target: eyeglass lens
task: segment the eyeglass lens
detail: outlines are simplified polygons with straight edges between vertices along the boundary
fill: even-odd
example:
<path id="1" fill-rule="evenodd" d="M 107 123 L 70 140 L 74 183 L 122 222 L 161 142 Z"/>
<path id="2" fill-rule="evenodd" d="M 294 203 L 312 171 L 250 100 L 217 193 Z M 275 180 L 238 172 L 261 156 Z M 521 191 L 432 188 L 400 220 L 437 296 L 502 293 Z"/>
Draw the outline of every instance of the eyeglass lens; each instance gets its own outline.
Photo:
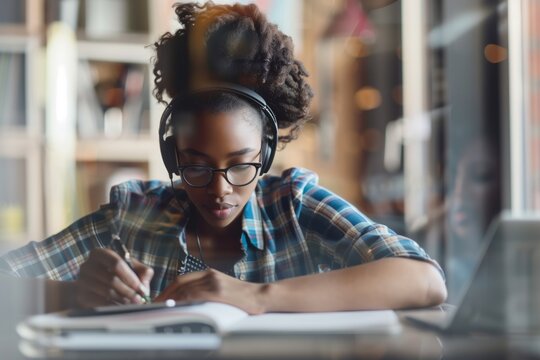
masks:
<path id="1" fill-rule="evenodd" d="M 237 164 L 226 169 L 225 174 L 227 181 L 231 184 L 237 186 L 241 186 L 249 184 L 257 176 L 257 167 L 252 164 Z M 209 167 L 203 166 L 188 166 L 183 169 L 182 174 L 184 179 L 189 185 L 196 186 L 207 186 L 212 180 L 213 174 L 215 170 Z"/>

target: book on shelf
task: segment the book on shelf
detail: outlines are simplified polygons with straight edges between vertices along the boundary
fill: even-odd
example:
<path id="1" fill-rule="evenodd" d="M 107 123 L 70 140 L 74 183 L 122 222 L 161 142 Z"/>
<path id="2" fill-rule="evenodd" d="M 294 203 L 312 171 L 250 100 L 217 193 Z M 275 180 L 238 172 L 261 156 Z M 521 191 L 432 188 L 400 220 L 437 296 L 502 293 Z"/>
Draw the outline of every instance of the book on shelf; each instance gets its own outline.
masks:
<path id="1" fill-rule="evenodd" d="M 189 349 L 218 348 L 223 336 L 238 334 L 310 335 L 357 334 L 396 334 L 401 328 L 397 315 L 392 310 L 303 313 L 268 313 L 260 315 L 250 315 L 238 307 L 216 302 L 206 302 L 177 306 L 171 299 L 164 303 L 144 305 L 122 305 L 97 308 L 93 315 L 86 313 L 79 315 L 65 312 L 37 315 L 29 318 L 19 324 L 17 331 L 22 338 L 46 346 L 70 349 L 119 349 L 178 348 Z M 128 308 L 125 312 L 121 308 Z"/>
<path id="2" fill-rule="evenodd" d="M 25 17 L 26 7 L 26 1 L 22 0 L 2 0 L 0 7 L 0 25 L 24 24 L 26 16 Z"/>
<path id="3" fill-rule="evenodd" d="M 0 126 L 14 127 L 17 126 L 24 126 L 26 114 L 25 107 L 25 55 L 18 53 L 5 53 L 0 53 L 0 82 L 3 86 L 0 86 Z"/>
<path id="4" fill-rule="evenodd" d="M 89 138 L 102 137 L 115 138 L 123 136 L 136 136 L 149 131 L 149 99 L 150 93 L 149 89 L 147 69 L 145 65 L 137 64 L 81 60 L 79 64 L 78 78 L 79 82 L 78 99 L 78 133 L 80 138 Z"/>
<path id="5" fill-rule="evenodd" d="M 27 191 L 24 179 L 26 178 L 25 160 L 18 158 L 8 158 L 0 157 L 0 174 L 4 174 L 0 178 L 0 241 L 7 240 L 23 235 L 26 231 L 26 195 Z"/>
<path id="6" fill-rule="evenodd" d="M 80 29 L 84 31 L 86 37 L 97 39 L 107 39 L 124 36 L 127 34 L 144 34 L 148 33 L 148 7 L 149 5 L 148 0 L 82 0 L 81 5 L 79 9 L 80 13 L 79 23 Z"/>

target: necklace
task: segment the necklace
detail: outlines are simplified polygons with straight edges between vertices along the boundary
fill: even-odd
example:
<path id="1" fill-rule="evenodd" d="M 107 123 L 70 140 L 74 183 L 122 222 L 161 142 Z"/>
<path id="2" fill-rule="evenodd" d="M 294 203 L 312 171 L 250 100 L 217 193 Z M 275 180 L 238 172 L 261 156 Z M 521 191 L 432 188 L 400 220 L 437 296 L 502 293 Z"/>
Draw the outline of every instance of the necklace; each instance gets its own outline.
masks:
<path id="1" fill-rule="evenodd" d="M 195 232 L 197 244 L 199 252 L 200 257 L 203 263 L 206 263 L 203 256 L 202 248 L 200 242 L 200 241 L 197 224 L 195 224 Z"/>
<path id="2" fill-rule="evenodd" d="M 195 228 L 195 235 L 199 252 L 200 258 L 195 257 L 190 254 L 188 250 L 187 243 L 186 244 L 186 249 L 185 256 L 180 262 L 180 266 L 177 271 L 178 275 L 183 275 L 187 273 L 206 270 L 208 267 L 204 261 L 202 249 L 200 242 L 199 234 L 198 233 L 197 228 Z M 186 243 L 189 238 L 186 234 Z"/>

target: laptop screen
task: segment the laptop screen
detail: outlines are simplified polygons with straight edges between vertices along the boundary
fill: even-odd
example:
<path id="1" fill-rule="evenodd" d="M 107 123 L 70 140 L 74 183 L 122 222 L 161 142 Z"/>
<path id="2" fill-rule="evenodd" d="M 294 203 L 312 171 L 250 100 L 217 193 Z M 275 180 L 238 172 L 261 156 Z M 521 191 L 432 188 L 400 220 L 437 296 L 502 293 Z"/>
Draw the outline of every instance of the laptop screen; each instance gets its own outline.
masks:
<path id="1" fill-rule="evenodd" d="M 512 214 L 505 212 L 495 219 L 487 232 L 484 242 L 484 248 L 478 253 L 479 261 L 469 284 L 463 294 L 451 326 L 453 330 L 470 329 L 517 333 L 528 333 L 540 330 L 540 319 L 539 315 L 540 303 L 540 287 L 538 283 L 540 272 L 540 214 Z"/>

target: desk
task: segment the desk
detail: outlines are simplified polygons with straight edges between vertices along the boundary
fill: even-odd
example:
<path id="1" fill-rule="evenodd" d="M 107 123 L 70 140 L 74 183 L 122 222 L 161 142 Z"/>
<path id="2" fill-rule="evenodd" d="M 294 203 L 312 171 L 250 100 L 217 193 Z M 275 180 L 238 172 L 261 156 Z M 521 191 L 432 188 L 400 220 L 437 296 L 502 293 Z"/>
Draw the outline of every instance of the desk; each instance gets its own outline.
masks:
<path id="1" fill-rule="evenodd" d="M 464 335 L 446 335 L 414 326 L 405 319 L 407 315 L 420 312 L 432 313 L 442 310 L 436 309 L 397 311 L 404 329 L 400 334 L 392 335 L 289 336 L 233 335 L 224 337 L 221 348 L 214 352 L 163 351 L 109 352 L 69 352 L 61 353 L 37 348 L 19 338 L 15 331 L 16 324 L 31 314 L 42 312 L 43 288 L 39 282 L 0 277 L 0 360 L 12 360 L 33 358 L 48 359 L 180 359 L 214 358 L 255 360 L 260 359 L 396 359 L 532 359 L 540 359 L 540 338 L 526 337 L 508 337 L 482 334 Z"/>
<path id="2" fill-rule="evenodd" d="M 7 337 L 3 337 L 1 359 L 25 359 L 29 358 L 52 359 L 201 359 L 215 358 L 222 359 L 394 359 L 527 359 L 540 358 L 540 338 L 513 338 L 483 334 L 465 335 L 444 335 L 414 326 L 403 317 L 415 312 L 433 312 L 439 309 L 399 311 L 398 314 L 402 322 L 403 330 L 399 335 L 388 335 L 290 336 L 233 335 L 225 337 L 220 350 L 209 352 L 178 351 L 96 352 L 60 352 L 36 348 L 30 344 L 20 340 L 14 332 L 15 323 L 9 324 L 10 331 Z M 6 322 L 1 326 L 6 330 Z"/>

